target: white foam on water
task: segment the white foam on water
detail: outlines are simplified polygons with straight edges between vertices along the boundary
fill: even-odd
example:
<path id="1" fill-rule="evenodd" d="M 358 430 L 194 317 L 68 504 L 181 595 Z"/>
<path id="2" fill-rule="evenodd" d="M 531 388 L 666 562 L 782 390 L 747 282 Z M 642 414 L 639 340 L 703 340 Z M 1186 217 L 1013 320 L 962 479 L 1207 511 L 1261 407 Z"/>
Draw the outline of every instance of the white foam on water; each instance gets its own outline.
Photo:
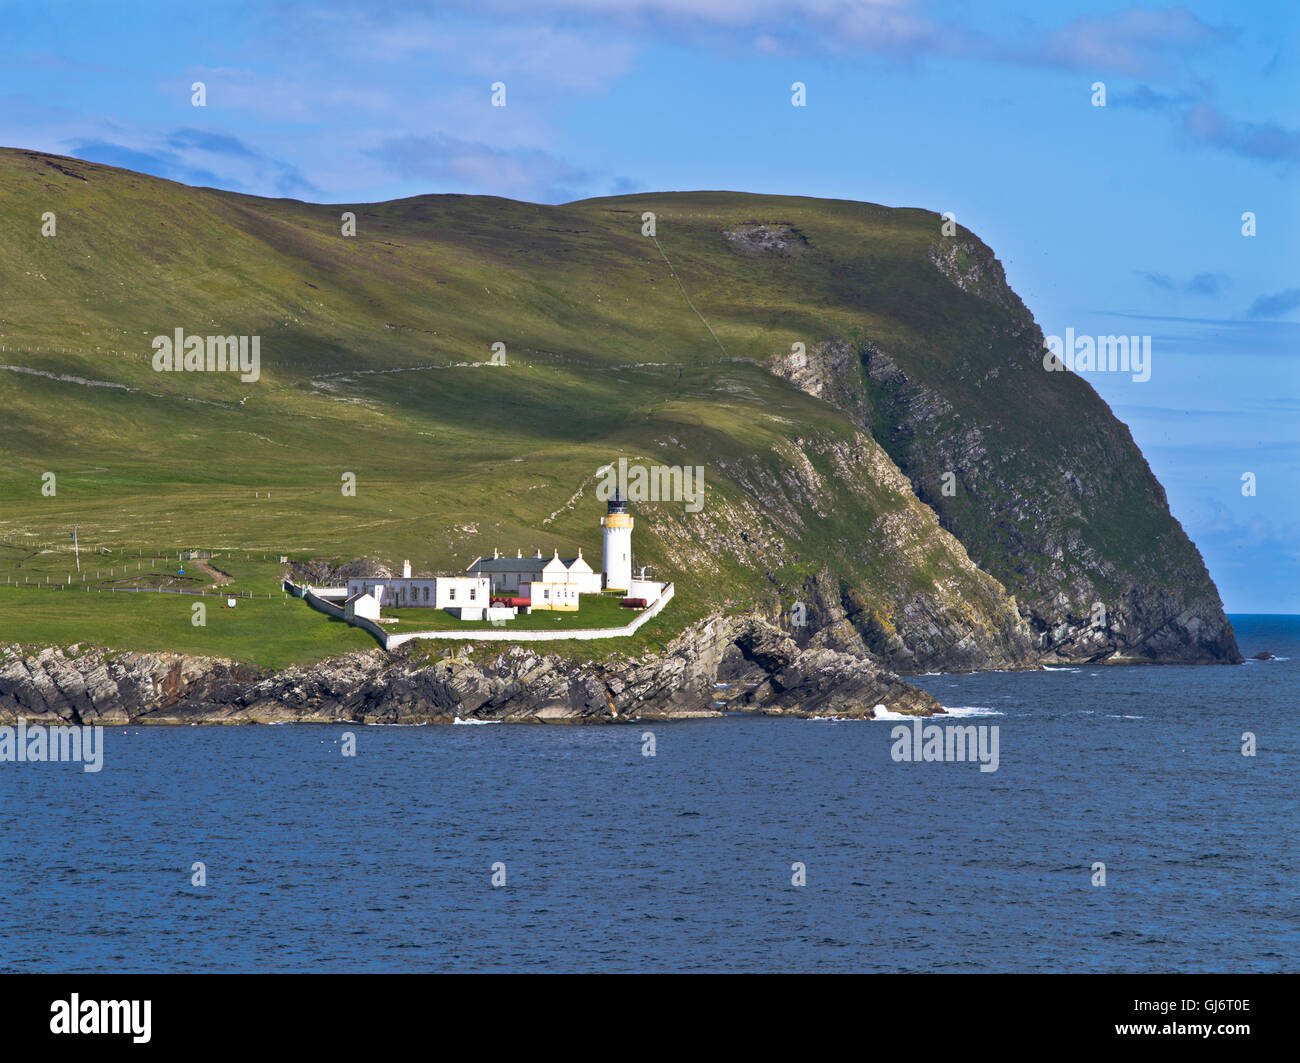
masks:
<path id="1" fill-rule="evenodd" d="M 1107 718 L 1135 720 L 1146 719 L 1142 716 L 1130 715 L 1121 715 L 1107 714 Z"/>
<path id="2" fill-rule="evenodd" d="M 1001 711 L 990 707 L 972 706 L 944 706 L 946 713 L 951 716 L 962 717 L 998 715 L 1006 715 Z"/>
<path id="3" fill-rule="evenodd" d="M 1068 667 L 1060 666 L 1056 667 L 1048 666 L 1043 666 L 1042 670 L 1052 672 L 1072 672 L 1076 673 L 1080 671 L 1080 669 L 1076 667 Z"/>
<path id="4" fill-rule="evenodd" d="M 458 717 L 453 720 L 453 725 L 486 725 L 501 724 L 503 721 L 497 720 L 463 719 Z"/>
<path id="5" fill-rule="evenodd" d="M 910 715 L 894 712 L 881 705 L 876 705 L 873 710 L 873 715 L 870 719 L 879 720 L 904 721 L 912 719 Z"/>

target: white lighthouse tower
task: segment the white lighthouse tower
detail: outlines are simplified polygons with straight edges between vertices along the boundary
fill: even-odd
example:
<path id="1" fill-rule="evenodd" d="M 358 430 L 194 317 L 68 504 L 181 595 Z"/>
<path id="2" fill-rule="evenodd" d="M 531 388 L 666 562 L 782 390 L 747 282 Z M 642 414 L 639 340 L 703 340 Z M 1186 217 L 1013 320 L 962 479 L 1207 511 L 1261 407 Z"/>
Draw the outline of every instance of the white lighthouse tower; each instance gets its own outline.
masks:
<path id="1" fill-rule="evenodd" d="M 631 535 L 633 527 L 633 519 L 628 512 L 628 503 L 618 491 L 608 502 L 607 513 L 602 519 L 603 537 L 603 587 L 626 590 L 630 587 L 632 577 L 631 550 Z"/>

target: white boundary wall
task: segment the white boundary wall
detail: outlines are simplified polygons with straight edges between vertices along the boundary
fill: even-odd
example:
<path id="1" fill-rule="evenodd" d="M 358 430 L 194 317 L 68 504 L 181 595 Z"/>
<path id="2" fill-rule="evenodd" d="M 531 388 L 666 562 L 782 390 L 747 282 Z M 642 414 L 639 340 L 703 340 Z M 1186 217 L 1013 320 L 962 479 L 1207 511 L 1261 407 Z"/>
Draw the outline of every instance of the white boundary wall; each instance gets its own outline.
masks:
<path id="1" fill-rule="evenodd" d="M 658 601 L 641 612 L 629 624 L 618 627 L 587 629 L 573 629 L 561 632 L 554 632 L 534 630 L 480 629 L 453 631 L 432 631 L 393 633 L 386 633 L 385 648 L 391 648 L 413 639 L 457 639 L 463 641 L 482 641 L 531 642 L 569 640 L 589 640 L 630 636 L 657 614 L 673 597 L 675 592 L 673 584 L 668 583 Z"/>
<path id="2" fill-rule="evenodd" d="M 321 612 L 366 630 L 377 637 L 382 645 L 387 648 L 388 633 L 375 623 L 363 617 L 346 617 L 342 607 L 319 596 L 314 589 L 308 586 L 299 587 L 291 583 L 285 582 L 291 593 L 302 598 L 312 607 Z"/>
<path id="3" fill-rule="evenodd" d="M 540 630 L 522 630 L 512 631 L 506 628 L 446 630 L 436 630 L 398 633 L 385 631 L 378 625 L 363 618 L 353 618 L 347 621 L 374 634 L 386 650 L 415 639 L 453 639 L 465 642 L 482 641 L 533 642 L 569 640 L 590 640 L 631 636 L 644 624 L 658 614 L 675 595 L 674 585 L 667 582 L 659 599 L 636 616 L 629 624 L 618 627 L 579 629 L 556 632 Z M 311 587 L 285 583 L 291 593 L 302 598 L 319 611 L 345 620 L 342 608 L 321 598 Z"/>

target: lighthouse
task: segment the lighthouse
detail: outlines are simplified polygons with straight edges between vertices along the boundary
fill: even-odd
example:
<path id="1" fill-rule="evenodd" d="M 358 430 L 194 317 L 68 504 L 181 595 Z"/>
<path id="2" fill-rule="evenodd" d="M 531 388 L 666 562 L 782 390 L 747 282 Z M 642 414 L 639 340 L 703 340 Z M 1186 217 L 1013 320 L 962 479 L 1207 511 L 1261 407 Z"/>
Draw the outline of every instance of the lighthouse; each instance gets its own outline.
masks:
<path id="1" fill-rule="evenodd" d="M 629 589 L 632 577 L 631 550 L 631 535 L 633 527 L 633 519 L 628 512 L 628 502 L 617 490 L 607 505 L 607 513 L 601 520 L 603 531 L 603 584 L 605 588 Z"/>

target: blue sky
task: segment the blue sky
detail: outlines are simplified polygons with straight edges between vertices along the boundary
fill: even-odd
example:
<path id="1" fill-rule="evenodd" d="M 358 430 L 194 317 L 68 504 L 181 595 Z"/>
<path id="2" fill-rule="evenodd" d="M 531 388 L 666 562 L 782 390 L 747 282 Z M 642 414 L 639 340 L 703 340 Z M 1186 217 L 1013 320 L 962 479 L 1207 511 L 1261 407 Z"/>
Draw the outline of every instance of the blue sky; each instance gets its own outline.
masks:
<path id="1" fill-rule="evenodd" d="M 1300 71 L 1300 7 L 1292 0 L 1147 6 L 1020 2 L 968 4 L 935 0 L 482 0 L 442 3 L 55 3 L 0 4 L 0 143 L 78 156 L 195 184 L 329 202 L 359 202 L 432 192 L 479 192 L 550 203 L 617 192 L 715 188 L 834 197 L 950 211 L 991 245 L 1046 334 L 1150 334 L 1153 348 L 1151 379 L 1091 373 L 1087 377 L 1132 431 L 1213 573 L 1230 611 L 1300 612 L 1300 508 L 1296 427 L 1300 413 Z M 807 107 L 791 107 L 792 82 L 807 85 Z M 192 82 L 206 83 L 207 107 L 191 106 Z M 506 107 L 490 106 L 491 84 L 506 83 Z M 1241 215 L 1255 213 L 1256 236 L 1243 237 Z M 1255 473 L 1258 493 L 1244 497 L 1241 476 Z M 1106 107 L 1091 104 L 1096 81 L 1106 84 Z"/>

